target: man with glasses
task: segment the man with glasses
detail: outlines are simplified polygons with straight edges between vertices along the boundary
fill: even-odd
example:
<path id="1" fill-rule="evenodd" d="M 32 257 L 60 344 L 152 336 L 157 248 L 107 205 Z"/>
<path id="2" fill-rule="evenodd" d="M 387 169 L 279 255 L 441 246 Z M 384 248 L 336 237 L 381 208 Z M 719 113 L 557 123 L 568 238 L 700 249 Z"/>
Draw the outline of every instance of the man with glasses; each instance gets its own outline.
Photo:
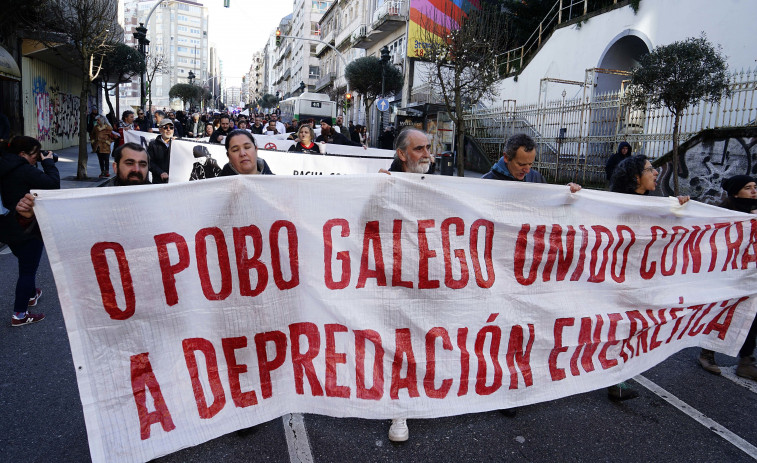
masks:
<path id="1" fill-rule="evenodd" d="M 150 120 L 145 117 L 145 112 L 141 109 L 137 109 L 137 118 L 135 122 L 139 131 L 146 132 L 151 132 L 151 124 Z"/>
<path id="2" fill-rule="evenodd" d="M 163 118 L 158 125 L 160 135 L 154 139 L 148 144 L 147 151 L 149 158 L 149 169 L 152 174 L 152 184 L 168 183 L 170 162 L 170 150 L 171 142 L 174 136 L 174 123 L 168 118 Z"/>

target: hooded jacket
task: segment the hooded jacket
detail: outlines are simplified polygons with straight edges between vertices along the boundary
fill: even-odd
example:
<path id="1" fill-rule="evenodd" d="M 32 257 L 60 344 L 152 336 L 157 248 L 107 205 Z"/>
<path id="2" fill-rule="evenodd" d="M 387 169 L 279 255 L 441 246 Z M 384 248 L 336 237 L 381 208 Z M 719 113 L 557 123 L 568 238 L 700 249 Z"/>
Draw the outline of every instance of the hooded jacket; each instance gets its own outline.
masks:
<path id="1" fill-rule="evenodd" d="M 631 156 L 632 152 L 631 145 L 626 142 L 621 142 L 618 147 L 617 152 L 610 157 L 607 162 L 605 167 L 606 175 L 607 180 L 610 181 L 614 170 L 621 161 Z M 624 156 L 621 152 L 623 147 L 628 147 L 628 153 Z"/>

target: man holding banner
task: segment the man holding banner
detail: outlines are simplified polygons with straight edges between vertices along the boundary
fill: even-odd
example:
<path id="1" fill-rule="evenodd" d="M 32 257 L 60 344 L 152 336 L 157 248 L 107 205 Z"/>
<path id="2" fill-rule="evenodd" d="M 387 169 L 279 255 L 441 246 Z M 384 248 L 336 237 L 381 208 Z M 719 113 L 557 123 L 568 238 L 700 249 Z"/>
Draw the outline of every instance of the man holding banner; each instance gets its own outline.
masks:
<path id="1" fill-rule="evenodd" d="M 148 178 L 149 160 L 148 155 L 142 145 L 135 143 L 128 142 L 114 150 L 113 155 L 114 159 L 113 166 L 116 175 L 103 185 L 107 187 L 114 186 L 130 186 L 134 185 L 151 184 Z"/>

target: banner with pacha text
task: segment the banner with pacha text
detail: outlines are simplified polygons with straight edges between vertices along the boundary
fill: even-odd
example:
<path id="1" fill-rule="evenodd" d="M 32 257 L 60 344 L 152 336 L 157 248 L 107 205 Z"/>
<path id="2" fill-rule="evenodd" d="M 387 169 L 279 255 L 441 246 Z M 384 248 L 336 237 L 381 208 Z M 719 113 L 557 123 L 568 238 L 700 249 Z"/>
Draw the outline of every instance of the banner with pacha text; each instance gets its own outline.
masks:
<path id="1" fill-rule="evenodd" d="M 653 198 L 586 190 L 571 195 L 567 187 L 404 174 L 343 176 L 239 176 L 173 184 L 38 192 L 36 211 L 54 273 L 69 336 L 93 462 L 146 461 L 282 415 L 297 412 L 380 419 L 396 417 L 428 418 L 514 407 L 558 398 L 611 385 L 643 372 L 685 347 L 700 346 L 735 356 L 757 311 L 757 219 L 693 201 L 680 208 L 674 198 Z"/>

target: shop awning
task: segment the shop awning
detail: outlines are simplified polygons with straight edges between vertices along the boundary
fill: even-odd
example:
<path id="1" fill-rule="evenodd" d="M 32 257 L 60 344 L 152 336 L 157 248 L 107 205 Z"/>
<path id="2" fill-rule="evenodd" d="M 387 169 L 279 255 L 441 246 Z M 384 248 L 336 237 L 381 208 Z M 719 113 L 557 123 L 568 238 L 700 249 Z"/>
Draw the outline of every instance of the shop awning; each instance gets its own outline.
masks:
<path id="1" fill-rule="evenodd" d="M 8 51 L 0 45 L 0 79 L 12 80 L 19 81 L 21 80 L 21 73 L 18 66 L 16 62 Z"/>

